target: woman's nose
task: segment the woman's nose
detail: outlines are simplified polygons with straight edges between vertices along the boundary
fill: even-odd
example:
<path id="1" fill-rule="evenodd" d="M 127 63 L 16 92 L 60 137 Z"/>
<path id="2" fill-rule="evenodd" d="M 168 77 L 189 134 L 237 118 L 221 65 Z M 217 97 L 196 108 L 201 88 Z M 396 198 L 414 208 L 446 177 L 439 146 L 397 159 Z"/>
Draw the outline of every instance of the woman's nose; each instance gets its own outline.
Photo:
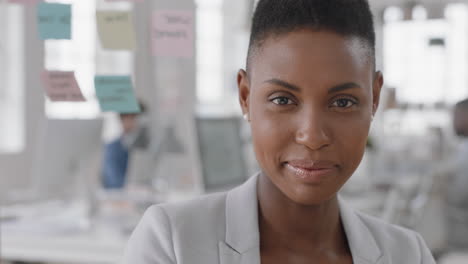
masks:
<path id="1" fill-rule="evenodd" d="M 331 139 L 330 134 L 327 127 L 326 117 L 322 114 L 316 113 L 304 115 L 298 122 L 298 128 L 296 132 L 296 142 L 307 147 L 312 150 L 319 150 L 331 144 Z"/>

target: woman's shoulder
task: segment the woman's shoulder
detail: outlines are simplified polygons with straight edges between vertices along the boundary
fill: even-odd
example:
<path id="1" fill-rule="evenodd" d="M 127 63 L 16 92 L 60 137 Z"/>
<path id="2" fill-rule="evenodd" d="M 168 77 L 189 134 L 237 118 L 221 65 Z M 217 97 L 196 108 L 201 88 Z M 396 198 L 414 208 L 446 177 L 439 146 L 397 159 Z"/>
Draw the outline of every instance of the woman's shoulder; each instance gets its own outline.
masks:
<path id="1" fill-rule="evenodd" d="M 397 239 L 407 241 L 410 239 L 409 241 L 416 236 L 418 236 L 418 233 L 414 231 L 404 227 L 397 225 L 389 223 L 379 218 L 357 211 L 356 210 L 356 214 L 362 222 L 369 230 L 372 234 L 378 238 L 382 236 L 387 239 L 392 239 L 390 238 Z"/>
<path id="2" fill-rule="evenodd" d="M 218 216 L 220 212 L 224 212 L 225 208 L 225 203 L 227 192 L 221 192 L 219 193 L 207 194 L 198 196 L 188 200 L 175 202 L 171 202 L 154 205 L 148 209 L 149 211 L 154 210 L 158 210 L 158 208 L 164 212 L 171 221 L 175 224 L 184 222 L 184 219 L 189 218 L 193 220 L 203 218 L 203 220 L 208 220 L 205 218 L 210 218 L 210 216 Z"/>
<path id="3" fill-rule="evenodd" d="M 225 213 L 224 213 L 226 193 L 217 193 L 202 196 L 189 200 L 181 202 L 164 203 L 154 205 L 147 209 L 128 241 L 122 263 L 176 263 L 177 248 L 183 248 L 186 255 L 197 256 L 203 256 L 203 259 L 215 259 L 219 240 L 224 237 L 225 228 L 224 221 Z M 204 263 L 202 262 L 192 262 L 195 263 Z M 194 254 L 190 254 L 193 250 Z"/>
<path id="4" fill-rule="evenodd" d="M 407 228 L 393 224 L 388 223 L 378 218 L 360 212 L 356 212 L 357 217 L 361 220 L 366 229 L 368 229 L 381 251 L 383 257 L 388 259 L 406 261 L 411 260 L 416 261 L 419 263 L 435 263 L 431 253 L 424 240 L 420 234 Z"/>
<path id="5" fill-rule="evenodd" d="M 224 215 L 225 207 L 226 192 L 221 193 L 207 194 L 190 199 L 182 201 L 161 203 L 153 205 L 147 209 L 141 220 L 140 225 L 143 222 L 148 222 L 153 225 L 164 225 L 169 224 L 172 229 L 184 230 L 186 228 L 199 228 L 209 222 L 213 222 L 221 220 L 220 217 Z M 162 219 L 166 219 L 168 221 L 162 221 Z"/>

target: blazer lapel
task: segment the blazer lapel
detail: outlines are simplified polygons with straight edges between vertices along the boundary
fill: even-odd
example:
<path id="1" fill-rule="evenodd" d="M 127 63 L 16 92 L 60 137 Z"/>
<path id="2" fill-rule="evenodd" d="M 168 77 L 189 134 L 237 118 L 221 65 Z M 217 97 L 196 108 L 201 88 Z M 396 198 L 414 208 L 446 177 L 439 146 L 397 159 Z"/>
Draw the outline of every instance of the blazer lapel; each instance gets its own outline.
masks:
<path id="1" fill-rule="evenodd" d="M 253 176 L 244 184 L 228 192 L 226 199 L 226 212 L 225 210 L 226 224 L 225 241 L 219 241 L 218 245 L 220 261 L 221 264 L 260 264 L 260 242 L 258 226 L 258 217 L 257 184 L 258 174 Z M 340 214 L 353 257 L 354 264 L 374 264 L 381 263 L 384 257 L 369 229 L 364 225 L 359 217 L 353 209 L 349 207 L 340 199 Z"/>
<path id="2" fill-rule="evenodd" d="M 244 184 L 228 192 L 226 199 L 226 226 L 225 241 L 219 241 L 219 255 L 221 264 L 260 264 L 259 240 L 258 219 L 258 204 L 256 194 L 256 190 L 258 174 L 253 176 Z"/>
<path id="3" fill-rule="evenodd" d="M 257 247 L 252 248 L 242 253 L 238 252 L 221 240 L 219 243 L 219 248 L 220 264 L 260 264 L 259 248 Z"/>
<path id="4" fill-rule="evenodd" d="M 353 258 L 354 264 L 372 264 L 381 263 L 384 257 L 371 232 L 364 224 L 360 218 L 352 208 L 347 205 L 339 198 L 340 208 L 340 214 Z"/>

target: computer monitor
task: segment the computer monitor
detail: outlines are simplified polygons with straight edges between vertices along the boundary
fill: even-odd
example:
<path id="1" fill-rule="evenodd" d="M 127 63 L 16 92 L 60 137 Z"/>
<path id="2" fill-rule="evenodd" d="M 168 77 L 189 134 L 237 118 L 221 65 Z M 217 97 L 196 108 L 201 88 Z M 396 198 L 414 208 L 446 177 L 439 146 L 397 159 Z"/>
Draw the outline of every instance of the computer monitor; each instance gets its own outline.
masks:
<path id="1" fill-rule="evenodd" d="M 90 186 L 83 186 L 89 183 L 90 178 L 98 178 L 100 164 L 98 164 L 102 147 L 102 119 L 84 120 L 70 120 L 46 119 L 43 127 L 40 131 L 33 161 L 31 176 L 32 190 L 39 199 L 63 199 L 72 198 L 76 195 L 78 190 L 77 184 L 79 183 L 85 188 Z"/>
<path id="2" fill-rule="evenodd" d="M 200 160 L 202 169 L 202 179 L 205 192 L 211 192 L 221 190 L 226 190 L 242 183 L 248 178 L 247 171 L 247 166 L 244 153 L 244 146 L 241 134 L 241 119 L 238 117 L 197 117 L 196 120 Z"/>

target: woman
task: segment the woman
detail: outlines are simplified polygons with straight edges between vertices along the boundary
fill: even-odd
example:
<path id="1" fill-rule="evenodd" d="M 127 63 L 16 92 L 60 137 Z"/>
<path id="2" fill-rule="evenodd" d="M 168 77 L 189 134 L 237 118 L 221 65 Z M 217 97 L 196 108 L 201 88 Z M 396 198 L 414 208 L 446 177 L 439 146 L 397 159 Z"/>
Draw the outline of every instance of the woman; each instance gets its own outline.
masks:
<path id="1" fill-rule="evenodd" d="M 378 107 L 383 78 L 381 73 L 375 71 L 374 56 L 375 37 L 371 13 L 366 0 L 260 0 L 254 15 L 246 71 L 240 70 L 238 76 L 239 98 L 245 119 L 250 123 L 254 148 L 261 172 L 236 189 L 228 192 L 201 197 L 196 200 L 178 204 L 154 206 L 148 210 L 129 241 L 123 263 L 153 264 L 184 263 L 191 264 L 224 263 L 405 263 L 434 263 L 432 256 L 420 236 L 411 231 L 386 224 L 376 219 L 353 211 L 337 198 L 337 192 L 357 168 L 363 155 L 372 118 Z"/>

